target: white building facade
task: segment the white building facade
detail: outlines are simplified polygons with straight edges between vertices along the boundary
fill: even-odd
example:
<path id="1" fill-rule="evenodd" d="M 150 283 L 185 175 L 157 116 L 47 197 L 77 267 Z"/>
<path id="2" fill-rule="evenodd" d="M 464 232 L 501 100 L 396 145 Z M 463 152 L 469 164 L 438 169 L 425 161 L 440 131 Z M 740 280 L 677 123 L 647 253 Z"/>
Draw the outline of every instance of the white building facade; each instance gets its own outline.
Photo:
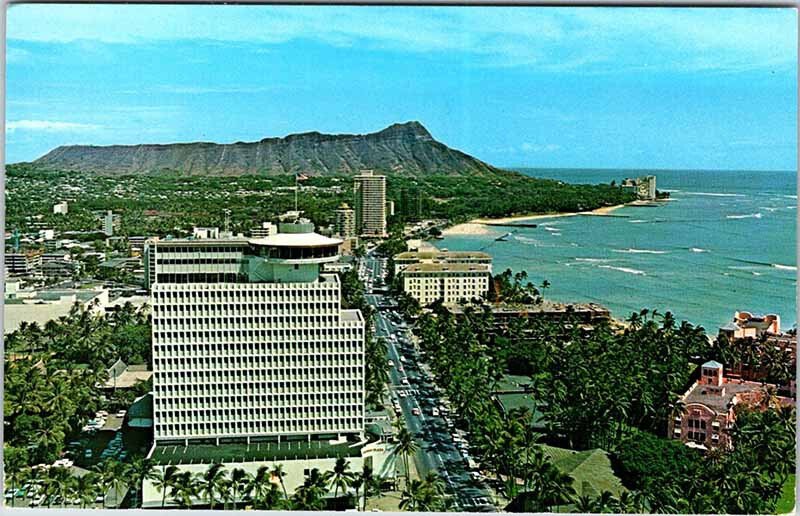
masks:
<path id="1" fill-rule="evenodd" d="M 238 239 L 161 240 L 148 242 L 145 260 L 153 310 L 154 404 L 154 436 L 156 443 L 199 440 L 240 439 L 335 438 L 364 432 L 364 321 L 359 310 L 341 310 L 339 277 L 320 273 L 320 264 L 337 261 L 339 241 L 314 233 L 310 222 L 281 224 L 279 233 L 262 238 Z"/>
<path id="2" fill-rule="evenodd" d="M 440 299 L 445 303 L 457 303 L 462 300 L 470 300 L 474 298 L 484 298 L 489 292 L 491 277 L 491 265 L 482 264 L 416 263 L 405 267 L 400 274 L 402 279 L 403 290 L 415 299 L 424 307 Z"/>

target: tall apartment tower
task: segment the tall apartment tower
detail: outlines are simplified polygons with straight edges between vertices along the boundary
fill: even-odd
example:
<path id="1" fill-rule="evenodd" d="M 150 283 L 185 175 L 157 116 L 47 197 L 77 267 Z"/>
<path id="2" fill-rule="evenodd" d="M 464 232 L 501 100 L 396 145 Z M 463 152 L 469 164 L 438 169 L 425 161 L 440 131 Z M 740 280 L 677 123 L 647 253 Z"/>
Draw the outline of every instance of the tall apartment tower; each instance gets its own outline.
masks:
<path id="1" fill-rule="evenodd" d="M 354 191 L 356 215 L 356 226 L 361 236 L 372 237 L 387 237 L 386 208 L 386 180 L 385 176 L 374 175 L 373 171 L 363 171 L 354 178 Z"/>
<path id="2" fill-rule="evenodd" d="M 363 433 L 364 423 L 364 321 L 359 310 L 341 310 L 339 276 L 320 274 L 321 264 L 337 261 L 340 241 L 314 233 L 314 225 L 303 219 L 296 222 L 279 224 L 278 232 L 263 238 L 195 239 L 148 241 L 146 261 L 151 289 L 154 374 L 154 436 L 156 443 L 237 440 L 323 439 Z"/>
<path id="3" fill-rule="evenodd" d="M 355 212 L 347 203 L 343 203 L 339 208 L 335 210 L 335 223 L 334 227 L 336 236 L 346 239 L 355 237 L 357 236 L 356 223 L 356 217 Z"/>

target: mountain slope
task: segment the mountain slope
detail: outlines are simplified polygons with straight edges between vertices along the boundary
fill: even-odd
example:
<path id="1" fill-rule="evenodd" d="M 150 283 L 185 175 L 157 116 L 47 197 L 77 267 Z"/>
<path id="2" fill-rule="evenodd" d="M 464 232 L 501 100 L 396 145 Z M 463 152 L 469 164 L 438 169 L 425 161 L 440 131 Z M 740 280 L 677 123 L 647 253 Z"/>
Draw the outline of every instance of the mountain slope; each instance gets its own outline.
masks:
<path id="1" fill-rule="evenodd" d="M 194 143 L 97 146 L 79 145 L 58 147 L 35 161 L 34 165 L 63 170 L 76 170 L 106 175 L 139 174 L 174 172 L 189 175 L 202 175 L 285 174 L 299 172 L 310 174 L 353 174 L 365 168 L 411 176 L 427 174 L 441 174 L 454 175 L 495 173 L 497 169 L 479 160 L 436 141 L 418 121 L 388 126 L 379 132 L 362 135 L 330 135 L 313 132 L 290 135 L 283 138 L 267 138 L 257 142 L 238 142 L 230 144 L 200 142 Z"/>

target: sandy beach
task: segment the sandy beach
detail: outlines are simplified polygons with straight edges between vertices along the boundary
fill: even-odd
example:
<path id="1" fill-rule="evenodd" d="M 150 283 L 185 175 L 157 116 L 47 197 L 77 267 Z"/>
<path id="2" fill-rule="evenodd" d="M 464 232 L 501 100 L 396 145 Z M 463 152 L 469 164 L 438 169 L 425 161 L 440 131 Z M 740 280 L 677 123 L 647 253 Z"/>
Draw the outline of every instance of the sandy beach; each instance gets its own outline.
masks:
<path id="1" fill-rule="evenodd" d="M 452 235 L 483 235 L 498 231 L 498 229 L 493 229 L 491 224 L 504 224 L 542 219 L 547 219 L 580 215 L 602 216 L 607 215 L 620 208 L 626 206 L 626 204 L 617 205 L 599 208 L 595 210 L 584 212 L 576 212 L 545 214 L 530 215 L 490 219 L 474 219 L 466 223 L 459 224 L 446 229 L 441 233 L 445 236 Z"/>

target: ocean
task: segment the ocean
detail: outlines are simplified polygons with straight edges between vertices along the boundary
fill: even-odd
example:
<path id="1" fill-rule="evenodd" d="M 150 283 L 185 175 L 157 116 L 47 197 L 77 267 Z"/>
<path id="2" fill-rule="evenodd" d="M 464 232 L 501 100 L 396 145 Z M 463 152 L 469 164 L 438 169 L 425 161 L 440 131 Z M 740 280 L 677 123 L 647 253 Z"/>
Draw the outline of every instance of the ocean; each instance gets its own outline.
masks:
<path id="1" fill-rule="evenodd" d="M 664 170 L 655 172 L 658 190 L 671 192 L 671 200 L 656 206 L 622 208 L 612 212 L 614 217 L 580 216 L 536 220 L 537 228 L 517 228 L 506 242 L 494 240 L 513 228 L 493 227 L 487 235 L 450 235 L 436 245 L 451 250 L 483 250 L 493 255 L 495 274 L 507 268 L 526 271 L 533 283 L 551 282 L 544 296 L 561 302 L 596 302 L 608 307 L 616 318 L 626 318 L 631 312 L 646 308 L 672 312 L 678 321 L 687 320 L 715 335 L 719 326 L 731 320 L 736 310 L 779 314 L 785 330 L 796 324 L 797 265 L 796 260 L 797 193 L 795 172 L 721 171 L 690 171 Z M 556 179 L 571 183 L 617 183 L 635 172 L 626 170 L 519 170 L 527 175 Z"/>

